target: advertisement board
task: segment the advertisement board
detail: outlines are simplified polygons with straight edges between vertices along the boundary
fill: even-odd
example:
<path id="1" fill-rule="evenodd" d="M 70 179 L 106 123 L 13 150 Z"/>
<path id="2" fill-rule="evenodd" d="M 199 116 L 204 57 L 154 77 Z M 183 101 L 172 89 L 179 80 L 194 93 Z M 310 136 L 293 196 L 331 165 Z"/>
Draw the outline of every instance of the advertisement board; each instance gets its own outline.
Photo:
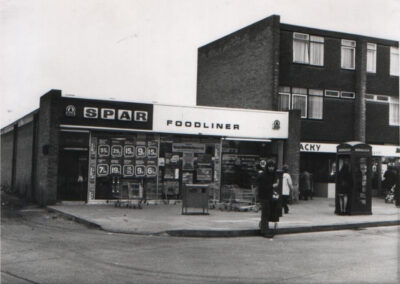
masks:
<path id="1" fill-rule="evenodd" d="M 249 110 L 245 109 L 235 109 L 204 107 L 190 107 L 178 106 L 154 105 L 153 126 L 153 130 L 157 132 L 167 133 L 171 133 L 211 135 L 231 137 L 274 139 L 284 139 L 288 138 L 288 113 L 286 112 Z"/>

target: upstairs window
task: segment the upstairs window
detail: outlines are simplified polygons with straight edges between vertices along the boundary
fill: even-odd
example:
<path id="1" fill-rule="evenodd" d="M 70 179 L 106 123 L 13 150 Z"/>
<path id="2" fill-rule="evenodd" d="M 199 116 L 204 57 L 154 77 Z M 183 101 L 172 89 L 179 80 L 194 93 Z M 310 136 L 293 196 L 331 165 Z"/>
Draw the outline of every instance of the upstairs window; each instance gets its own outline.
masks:
<path id="1" fill-rule="evenodd" d="M 298 33 L 293 33 L 293 62 L 298 63 L 308 64 L 320 66 L 324 66 L 324 38 L 322 37 L 314 36 L 306 34 Z"/>
<path id="2" fill-rule="evenodd" d="M 280 87 L 279 90 L 279 95 L 278 110 L 283 111 L 288 111 L 290 108 L 290 100 L 291 92 L 290 87 Z"/>
<path id="3" fill-rule="evenodd" d="M 394 126 L 400 126 L 400 119 L 399 104 L 399 100 L 398 98 L 390 97 L 389 108 L 389 125 Z"/>
<path id="4" fill-rule="evenodd" d="M 341 68 L 346 69 L 350 69 L 354 70 L 355 68 L 355 52 L 356 42 L 351 40 L 346 40 L 342 39 L 341 44 Z"/>
<path id="5" fill-rule="evenodd" d="M 355 97 L 355 93 L 353 92 L 342 91 L 341 94 L 341 98 L 350 99 L 354 99 Z"/>
<path id="6" fill-rule="evenodd" d="M 338 98 L 340 93 L 339 91 L 333 90 L 325 90 L 325 96 L 328 97 L 336 97 Z"/>
<path id="7" fill-rule="evenodd" d="M 390 50 L 390 75 L 397 76 L 399 76 L 399 49 L 394 47 L 391 47 Z"/>
<path id="8" fill-rule="evenodd" d="M 309 34 L 293 33 L 293 62 L 298 63 L 303 63 L 308 64 L 309 62 Z"/>
<path id="9" fill-rule="evenodd" d="M 307 89 L 303 88 L 293 88 L 292 91 L 292 103 L 291 105 L 292 109 L 296 110 L 296 109 L 301 111 L 301 118 L 307 118 Z"/>
<path id="10" fill-rule="evenodd" d="M 323 90 L 309 89 L 308 106 L 309 111 L 308 114 L 308 118 L 313 119 L 322 119 L 323 117 Z"/>
<path id="11" fill-rule="evenodd" d="M 368 43 L 367 46 L 367 72 L 374 73 L 376 73 L 376 61 L 377 49 L 377 45 L 372 43 Z"/>
<path id="12" fill-rule="evenodd" d="M 324 64 L 324 38 L 322 37 L 314 36 L 310 36 L 310 64 L 312 65 L 323 66 Z"/>

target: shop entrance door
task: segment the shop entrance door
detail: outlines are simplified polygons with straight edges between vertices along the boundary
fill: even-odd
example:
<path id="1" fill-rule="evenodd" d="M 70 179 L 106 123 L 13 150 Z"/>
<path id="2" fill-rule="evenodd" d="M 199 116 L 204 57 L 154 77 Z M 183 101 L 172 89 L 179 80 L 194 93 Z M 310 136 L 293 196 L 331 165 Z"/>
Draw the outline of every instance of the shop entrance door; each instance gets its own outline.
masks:
<path id="1" fill-rule="evenodd" d="M 61 150 L 60 154 L 59 171 L 59 177 L 57 199 L 67 201 L 86 201 L 87 199 L 88 156 L 88 151 L 74 150 Z"/>

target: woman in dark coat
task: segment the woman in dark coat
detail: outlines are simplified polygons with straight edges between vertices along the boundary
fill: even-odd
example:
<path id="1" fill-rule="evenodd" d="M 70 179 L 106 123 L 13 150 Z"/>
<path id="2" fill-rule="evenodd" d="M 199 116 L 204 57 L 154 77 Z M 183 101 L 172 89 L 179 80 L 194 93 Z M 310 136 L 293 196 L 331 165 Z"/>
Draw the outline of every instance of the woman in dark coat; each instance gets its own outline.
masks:
<path id="1" fill-rule="evenodd" d="M 350 191 L 351 191 L 352 185 L 352 175 L 350 169 L 349 160 L 344 158 L 342 168 L 340 169 L 337 177 L 338 181 L 337 189 L 338 193 L 339 203 L 339 210 L 338 214 L 343 215 L 347 213 L 348 196 Z"/>
<path id="2" fill-rule="evenodd" d="M 258 199 L 261 205 L 261 219 L 260 226 L 261 234 L 267 237 L 272 237 L 273 235 L 269 228 L 269 221 L 274 222 L 279 222 L 279 213 L 276 207 L 278 206 L 277 201 L 274 201 L 273 198 L 274 189 L 278 187 L 278 180 L 276 172 L 275 163 L 272 161 L 268 161 L 265 170 L 259 175 L 257 179 L 258 191 Z"/>

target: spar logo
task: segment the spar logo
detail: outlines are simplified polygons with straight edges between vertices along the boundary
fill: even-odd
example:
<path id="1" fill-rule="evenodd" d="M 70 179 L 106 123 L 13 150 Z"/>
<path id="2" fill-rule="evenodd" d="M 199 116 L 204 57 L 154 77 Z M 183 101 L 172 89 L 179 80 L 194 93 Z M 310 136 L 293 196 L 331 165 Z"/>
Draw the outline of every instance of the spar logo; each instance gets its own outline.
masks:
<path id="1" fill-rule="evenodd" d="M 65 110 L 65 115 L 68 117 L 75 117 L 76 115 L 76 109 L 74 105 L 68 105 Z"/>
<path id="2" fill-rule="evenodd" d="M 273 123 L 272 129 L 273 128 L 275 130 L 279 130 L 280 128 L 280 121 L 279 120 L 275 120 Z"/>
<path id="3" fill-rule="evenodd" d="M 132 110 L 120 109 L 105 108 L 89 107 L 84 107 L 84 111 L 83 114 L 84 118 L 91 119 L 96 119 L 100 118 L 106 120 L 113 120 L 128 121 L 143 122 L 147 122 L 149 118 L 148 111 L 137 110 L 133 111 Z"/>

